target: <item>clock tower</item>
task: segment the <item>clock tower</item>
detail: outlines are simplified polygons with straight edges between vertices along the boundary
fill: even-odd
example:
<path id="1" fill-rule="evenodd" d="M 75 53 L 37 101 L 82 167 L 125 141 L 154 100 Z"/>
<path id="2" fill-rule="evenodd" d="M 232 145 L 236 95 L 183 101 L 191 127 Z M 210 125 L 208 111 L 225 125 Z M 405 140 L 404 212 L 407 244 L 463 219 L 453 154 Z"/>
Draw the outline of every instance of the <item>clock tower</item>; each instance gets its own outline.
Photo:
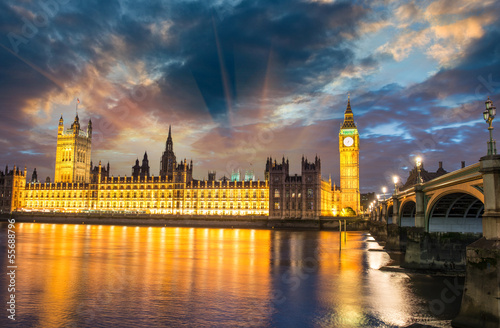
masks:
<path id="1" fill-rule="evenodd" d="M 339 133 L 340 170 L 341 205 L 341 209 L 350 208 L 359 214 L 360 206 L 359 179 L 359 136 L 357 128 L 353 118 L 353 114 L 350 103 L 350 97 L 348 97 L 348 101 L 344 116 L 344 120 Z"/>

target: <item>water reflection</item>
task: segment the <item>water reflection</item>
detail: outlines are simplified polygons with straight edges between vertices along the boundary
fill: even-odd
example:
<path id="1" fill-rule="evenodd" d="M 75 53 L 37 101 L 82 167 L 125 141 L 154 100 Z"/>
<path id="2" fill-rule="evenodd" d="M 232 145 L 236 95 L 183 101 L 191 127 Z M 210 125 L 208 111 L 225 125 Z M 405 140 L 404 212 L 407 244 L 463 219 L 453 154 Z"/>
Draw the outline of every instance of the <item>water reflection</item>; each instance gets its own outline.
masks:
<path id="1" fill-rule="evenodd" d="M 17 239 L 18 269 L 16 293 L 18 326 L 62 327 L 69 326 L 87 327 L 122 326 L 175 326 L 184 325 L 202 327 L 217 326 L 240 327 L 250 326 L 307 327 L 347 327 L 400 326 L 410 322 L 414 313 L 422 312 L 421 301 L 411 294 L 407 275 L 376 270 L 390 259 L 384 252 L 369 252 L 365 234 L 355 232 L 349 233 L 340 253 L 338 232 L 313 231 L 305 232 L 234 229 L 214 229 L 41 224 L 17 224 Z M 2 290 L 2 299 L 7 300 L 6 290 Z M 5 234 L 5 224 L 0 233 Z"/>

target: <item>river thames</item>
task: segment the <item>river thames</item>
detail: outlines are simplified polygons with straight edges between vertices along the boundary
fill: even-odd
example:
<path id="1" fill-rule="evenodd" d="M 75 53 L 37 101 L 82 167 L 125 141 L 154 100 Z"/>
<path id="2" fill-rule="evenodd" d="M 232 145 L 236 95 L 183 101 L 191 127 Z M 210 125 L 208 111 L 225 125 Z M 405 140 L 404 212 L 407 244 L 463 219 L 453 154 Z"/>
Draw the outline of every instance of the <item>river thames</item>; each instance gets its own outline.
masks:
<path id="1" fill-rule="evenodd" d="M 339 231 L 287 231 L 236 229 L 176 228 L 91 225 L 16 223 L 15 321 L 8 320 L 7 305 L 0 320 L 0 326 L 37 327 L 189 327 L 404 327 L 416 322 L 451 319 L 457 312 L 461 297 L 455 286 L 463 284 L 463 279 L 379 270 L 390 262 L 390 258 L 366 232 L 349 232 L 342 236 L 342 250 L 339 252 Z M 6 255 L 3 255 L 1 294 L 4 306 L 9 299 Z M 2 254 L 7 254 L 7 224 L 1 223 Z"/>

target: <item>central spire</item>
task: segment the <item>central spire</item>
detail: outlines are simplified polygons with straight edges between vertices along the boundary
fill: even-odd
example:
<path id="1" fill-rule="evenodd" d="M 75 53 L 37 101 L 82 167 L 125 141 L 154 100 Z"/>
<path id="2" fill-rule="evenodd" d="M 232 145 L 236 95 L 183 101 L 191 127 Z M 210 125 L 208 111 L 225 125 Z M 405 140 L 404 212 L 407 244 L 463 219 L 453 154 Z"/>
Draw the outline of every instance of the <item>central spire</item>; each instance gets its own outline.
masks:
<path id="1" fill-rule="evenodd" d="M 173 152 L 173 142 L 171 134 L 171 125 L 169 125 L 169 131 L 167 140 L 166 145 L 166 150 L 170 152 Z"/>

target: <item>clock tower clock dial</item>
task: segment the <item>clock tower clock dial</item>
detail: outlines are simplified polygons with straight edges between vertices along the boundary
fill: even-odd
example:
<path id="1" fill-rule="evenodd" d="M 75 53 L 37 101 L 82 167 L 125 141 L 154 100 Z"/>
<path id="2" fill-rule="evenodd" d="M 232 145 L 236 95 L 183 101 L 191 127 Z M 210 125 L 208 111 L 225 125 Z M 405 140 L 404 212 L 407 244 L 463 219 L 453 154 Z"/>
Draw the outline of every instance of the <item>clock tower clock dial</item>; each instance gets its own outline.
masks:
<path id="1" fill-rule="evenodd" d="M 353 114 L 350 103 L 350 97 L 348 101 L 344 116 L 344 121 L 339 133 L 340 170 L 340 186 L 341 192 L 340 197 L 341 203 L 340 210 L 344 209 L 349 207 L 358 214 L 360 209 L 359 176 L 359 136 L 357 128 L 353 118 Z"/>
<path id="2" fill-rule="evenodd" d="M 343 142 L 344 144 L 344 146 L 349 147 L 353 145 L 354 141 L 352 137 L 346 137 Z"/>

